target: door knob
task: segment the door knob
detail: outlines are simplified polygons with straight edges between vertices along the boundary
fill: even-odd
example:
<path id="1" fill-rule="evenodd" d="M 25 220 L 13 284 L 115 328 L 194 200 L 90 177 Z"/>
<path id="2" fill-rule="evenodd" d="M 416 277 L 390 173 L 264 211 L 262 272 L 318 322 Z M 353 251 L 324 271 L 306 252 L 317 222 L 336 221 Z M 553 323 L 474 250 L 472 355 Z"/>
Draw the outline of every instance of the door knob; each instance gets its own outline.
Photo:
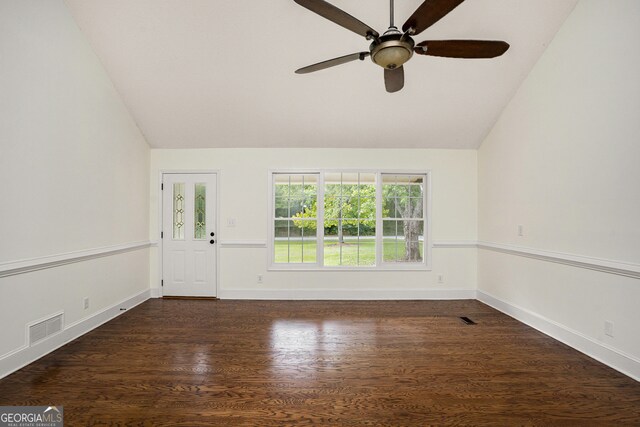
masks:
<path id="1" fill-rule="evenodd" d="M 215 242 L 215 240 L 211 239 L 210 242 L 210 244 L 214 244 Z"/>
<path id="2" fill-rule="evenodd" d="M 213 237 L 215 234 L 214 232 L 211 232 L 210 235 L 211 236 Z"/>

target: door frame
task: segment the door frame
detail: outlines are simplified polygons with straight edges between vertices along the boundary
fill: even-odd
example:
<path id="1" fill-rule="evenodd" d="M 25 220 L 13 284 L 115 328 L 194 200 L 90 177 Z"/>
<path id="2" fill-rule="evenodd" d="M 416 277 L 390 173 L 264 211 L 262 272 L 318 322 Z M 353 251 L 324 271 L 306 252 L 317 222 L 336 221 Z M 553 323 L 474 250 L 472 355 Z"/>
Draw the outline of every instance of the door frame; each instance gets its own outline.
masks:
<path id="1" fill-rule="evenodd" d="M 160 281 L 158 284 L 159 293 L 158 291 L 159 298 L 164 296 L 162 283 L 163 277 L 163 238 L 161 238 L 163 223 L 163 198 L 162 187 L 164 175 L 173 174 L 214 174 L 216 177 L 216 184 L 215 207 L 214 211 L 215 219 L 214 223 L 217 235 L 217 243 L 220 243 L 220 220 L 219 215 L 220 193 L 220 171 L 217 169 L 195 169 L 191 170 L 177 169 L 160 169 L 158 176 L 158 180 L 156 184 L 158 205 L 157 217 L 158 219 L 157 237 L 158 245 L 158 277 Z M 220 266 L 220 249 L 221 245 L 217 245 L 215 260 L 216 265 L 215 280 L 215 289 L 216 297 L 219 298 Z"/>

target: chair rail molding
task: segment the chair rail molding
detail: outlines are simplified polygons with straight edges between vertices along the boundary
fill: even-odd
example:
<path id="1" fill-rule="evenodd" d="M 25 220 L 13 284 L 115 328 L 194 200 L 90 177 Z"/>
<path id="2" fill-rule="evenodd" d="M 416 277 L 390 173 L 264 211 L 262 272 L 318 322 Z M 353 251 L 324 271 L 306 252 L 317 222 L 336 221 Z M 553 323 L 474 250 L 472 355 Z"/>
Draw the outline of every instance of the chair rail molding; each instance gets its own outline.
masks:
<path id="1" fill-rule="evenodd" d="M 442 248 L 477 248 L 477 241 L 473 240 L 438 240 L 433 242 L 433 248 L 439 249 Z"/>
<path id="2" fill-rule="evenodd" d="M 133 242 L 84 250 L 46 256 L 22 260 L 0 263 L 0 278 L 45 269 L 52 268 L 64 265 L 123 253 L 133 251 L 144 249 L 152 246 L 154 242 L 146 241 Z"/>
<path id="3" fill-rule="evenodd" d="M 220 247 L 225 248 L 267 248 L 267 240 L 221 240 L 220 243 Z"/>
<path id="4" fill-rule="evenodd" d="M 572 254 L 542 250 L 506 244 L 482 241 L 478 241 L 477 247 L 481 249 L 504 253 L 517 256 L 521 256 L 540 260 L 568 265 L 580 268 L 593 270 L 623 276 L 640 279 L 640 264 L 631 263 Z"/>

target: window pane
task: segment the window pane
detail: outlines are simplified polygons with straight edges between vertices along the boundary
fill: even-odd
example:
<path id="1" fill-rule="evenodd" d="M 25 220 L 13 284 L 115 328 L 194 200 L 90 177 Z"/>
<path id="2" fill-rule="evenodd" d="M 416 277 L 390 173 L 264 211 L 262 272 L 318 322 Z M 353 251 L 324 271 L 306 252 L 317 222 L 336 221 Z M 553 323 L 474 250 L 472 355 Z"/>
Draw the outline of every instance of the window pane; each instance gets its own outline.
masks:
<path id="1" fill-rule="evenodd" d="M 303 254 L 302 247 L 302 228 L 297 226 L 293 221 L 288 221 L 289 231 L 289 236 L 288 240 L 289 250 L 289 263 L 301 263 Z"/>
<path id="2" fill-rule="evenodd" d="M 296 198 L 294 199 L 290 199 L 289 202 L 289 218 L 293 218 L 303 213 L 304 212 L 305 200 L 300 198 Z"/>
<path id="3" fill-rule="evenodd" d="M 393 175 L 383 174 L 382 178 L 383 184 L 383 198 L 382 203 L 383 207 L 382 218 L 389 218 L 406 219 L 413 218 L 420 219 L 424 218 L 424 185 L 425 177 L 422 175 Z"/>
<path id="4" fill-rule="evenodd" d="M 275 198 L 286 198 L 289 196 L 289 192 L 288 183 L 275 182 L 274 187 L 274 194 Z"/>
<path id="5" fill-rule="evenodd" d="M 359 248 L 357 236 L 344 236 L 344 242 L 341 246 L 341 266 L 358 266 L 358 248 Z"/>
<path id="6" fill-rule="evenodd" d="M 396 197 L 393 201 L 395 210 L 394 211 L 393 217 L 398 218 L 406 218 L 410 216 L 409 205 L 409 201 L 408 197 Z"/>
<path id="7" fill-rule="evenodd" d="M 424 188 L 423 184 L 424 178 L 421 176 L 416 176 L 418 177 L 413 177 L 413 179 L 410 186 L 410 196 L 413 197 L 423 197 L 424 193 Z"/>
<path id="8" fill-rule="evenodd" d="M 184 216 L 185 212 L 185 183 L 173 183 L 173 240 L 184 240 L 185 236 L 184 230 L 185 220 Z"/>
<path id="9" fill-rule="evenodd" d="M 383 223 L 383 262 L 395 262 L 398 258 L 398 233 L 397 229 L 398 225 L 398 221 L 394 220 L 384 220 Z"/>
<path id="10" fill-rule="evenodd" d="M 289 192 L 290 197 L 300 198 L 303 197 L 303 183 L 304 175 L 290 175 Z"/>
<path id="11" fill-rule="evenodd" d="M 404 183 L 398 183 L 400 184 L 395 185 L 395 196 L 405 201 L 408 196 L 409 192 L 409 188 L 408 184 Z"/>
<path id="12" fill-rule="evenodd" d="M 289 199 L 284 197 L 276 197 L 275 200 L 274 205 L 275 217 L 278 218 L 287 218 L 289 213 L 289 209 L 288 202 L 289 204 Z"/>
<path id="13" fill-rule="evenodd" d="M 359 176 L 359 184 L 362 186 L 371 186 L 375 189 L 376 178 L 376 174 L 374 173 L 360 173 Z"/>
<path id="14" fill-rule="evenodd" d="M 324 227 L 324 265 L 329 266 L 339 266 L 341 262 L 341 246 L 338 240 L 338 220 L 325 220 Z"/>
<path id="15" fill-rule="evenodd" d="M 316 263 L 317 257 L 317 238 L 315 234 L 308 236 L 307 235 L 303 236 L 303 258 L 302 263 Z"/>
<path id="16" fill-rule="evenodd" d="M 395 217 L 395 198 L 390 197 L 388 198 L 383 198 L 382 205 L 382 217 L 385 218 L 390 218 Z"/>
<path id="17" fill-rule="evenodd" d="M 395 192 L 396 187 L 397 177 L 394 175 L 386 175 L 386 174 L 382 176 L 383 186 L 383 198 L 391 198 L 396 196 L 396 190 Z"/>
<path id="18" fill-rule="evenodd" d="M 325 218 L 336 218 L 340 216 L 340 199 L 335 197 L 336 196 L 325 195 L 324 202 L 324 212 Z"/>
<path id="19" fill-rule="evenodd" d="M 359 218 L 374 219 L 376 218 L 376 202 L 375 198 L 359 198 Z"/>
<path id="20" fill-rule="evenodd" d="M 375 230 L 375 220 L 371 221 L 345 220 L 331 219 L 325 221 L 324 234 L 324 264 L 327 266 L 371 266 L 375 265 L 376 253 Z"/>
<path id="21" fill-rule="evenodd" d="M 384 247 L 383 260 L 386 262 L 422 262 L 423 258 L 424 236 L 424 222 L 421 220 L 409 220 L 405 221 L 399 220 L 385 220 L 384 225 L 383 241 Z"/>
<path id="22" fill-rule="evenodd" d="M 376 259 L 376 243 L 375 236 L 376 232 L 375 225 L 375 220 L 373 221 L 360 221 L 359 226 L 359 234 L 358 265 L 363 266 L 374 266 Z"/>
<path id="23" fill-rule="evenodd" d="M 403 254 L 403 259 L 400 261 L 409 262 L 422 262 L 423 258 L 423 226 L 424 222 L 421 220 L 414 220 L 412 221 L 402 221 L 403 239 L 405 244 Z"/>
<path id="24" fill-rule="evenodd" d="M 324 176 L 325 185 L 328 187 L 332 184 L 340 184 L 342 181 L 342 173 L 339 172 L 335 173 L 331 172 L 329 173 L 325 173 Z"/>
<path id="25" fill-rule="evenodd" d="M 299 219 L 295 219 L 291 222 L 295 227 L 301 230 L 300 233 L 307 237 L 316 236 L 316 232 L 317 222 L 315 219 L 308 219 L 303 218 Z"/>
<path id="26" fill-rule="evenodd" d="M 274 235 L 275 239 L 274 244 L 274 262 L 279 263 L 287 263 L 289 258 L 288 231 L 288 221 L 284 220 L 275 220 Z"/>
<path id="27" fill-rule="evenodd" d="M 344 185 L 357 185 L 359 182 L 359 175 L 361 174 L 354 172 L 343 172 L 342 174 L 341 172 L 342 179 L 341 183 Z"/>
<path id="28" fill-rule="evenodd" d="M 196 183 L 195 186 L 194 211 L 194 239 L 206 239 L 206 183 Z"/>
<path id="29" fill-rule="evenodd" d="M 290 262 L 316 263 L 317 232 L 316 227 L 317 223 L 315 219 L 313 220 L 293 220 L 293 226 L 299 229 L 299 238 L 296 230 L 294 234 L 295 239 L 291 239 L 289 244 L 292 246 L 300 246 L 300 258 Z"/>
<path id="30" fill-rule="evenodd" d="M 410 198 L 409 201 L 409 210 L 408 215 L 404 218 L 422 218 L 423 216 L 423 199 L 421 198 Z"/>
<path id="31" fill-rule="evenodd" d="M 318 175 L 316 174 L 304 174 L 303 177 L 305 185 L 317 185 L 318 179 Z"/>
<path id="32" fill-rule="evenodd" d="M 340 213 L 340 217 L 347 219 L 358 219 L 358 208 L 359 208 L 357 195 L 350 197 L 344 197 L 340 199 L 341 208 Z"/>

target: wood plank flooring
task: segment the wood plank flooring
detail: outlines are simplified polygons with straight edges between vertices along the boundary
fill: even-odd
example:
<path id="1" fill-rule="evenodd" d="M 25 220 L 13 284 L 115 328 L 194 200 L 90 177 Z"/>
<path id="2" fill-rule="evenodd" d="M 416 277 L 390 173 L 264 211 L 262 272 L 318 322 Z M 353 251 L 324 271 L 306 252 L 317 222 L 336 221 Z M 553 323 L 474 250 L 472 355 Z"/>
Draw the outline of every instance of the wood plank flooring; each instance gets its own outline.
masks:
<path id="1" fill-rule="evenodd" d="M 0 405 L 64 405 L 65 426 L 123 425 L 132 426 L 254 426 L 320 425 L 325 426 L 524 425 L 601 426 L 640 425 L 640 387 L 639 383 L 476 301 L 197 301 L 152 299 L 23 369 L 0 381 Z M 458 317 L 467 316 L 478 324 L 468 326 Z"/>

